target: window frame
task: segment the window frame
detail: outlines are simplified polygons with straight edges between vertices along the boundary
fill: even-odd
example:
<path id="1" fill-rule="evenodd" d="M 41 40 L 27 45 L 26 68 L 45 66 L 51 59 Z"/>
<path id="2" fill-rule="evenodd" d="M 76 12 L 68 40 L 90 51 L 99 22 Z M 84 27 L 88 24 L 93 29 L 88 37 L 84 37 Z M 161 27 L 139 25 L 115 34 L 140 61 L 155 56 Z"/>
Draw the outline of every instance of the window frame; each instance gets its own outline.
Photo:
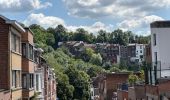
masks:
<path id="1" fill-rule="evenodd" d="M 21 86 L 21 70 L 12 70 L 12 88 L 20 88 Z"/>
<path id="2" fill-rule="evenodd" d="M 11 32 L 11 49 L 12 51 L 17 53 L 21 53 L 21 36 L 20 36 L 16 34 L 14 33 L 16 32 Z"/>
<path id="3" fill-rule="evenodd" d="M 155 32 L 153 35 L 153 45 L 156 46 L 157 44 L 157 42 L 156 37 L 157 37 Z"/>

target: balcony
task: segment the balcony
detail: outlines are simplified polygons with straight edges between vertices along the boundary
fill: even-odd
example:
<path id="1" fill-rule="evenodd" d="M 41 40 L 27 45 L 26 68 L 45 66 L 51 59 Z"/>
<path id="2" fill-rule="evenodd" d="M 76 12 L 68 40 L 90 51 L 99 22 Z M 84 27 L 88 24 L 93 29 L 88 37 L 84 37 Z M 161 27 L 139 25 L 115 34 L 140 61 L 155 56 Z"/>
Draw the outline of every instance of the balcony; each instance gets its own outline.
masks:
<path id="1" fill-rule="evenodd" d="M 146 77 L 145 75 L 146 80 L 146 84 L 150 84 L 154 85 L 158 84 L 158 80 L 162 78 L 169 78 L 170 76 L 170 63 L 166 63 L 158 61 L 157 62 L 153 62 L 149 64 L 145 64 L 145 73 Z"/>

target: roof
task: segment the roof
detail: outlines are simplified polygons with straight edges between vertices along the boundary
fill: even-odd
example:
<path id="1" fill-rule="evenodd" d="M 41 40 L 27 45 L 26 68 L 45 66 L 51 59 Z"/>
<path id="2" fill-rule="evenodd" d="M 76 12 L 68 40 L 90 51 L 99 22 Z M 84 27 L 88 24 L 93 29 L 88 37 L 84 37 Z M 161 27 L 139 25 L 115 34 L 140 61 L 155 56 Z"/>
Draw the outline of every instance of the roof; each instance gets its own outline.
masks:
<path id="1" fill-rule="evenodd" d="M 166 20 L 168 21 L 156 21 L 151 23 L 150 26 L 152 28 L 170 28 L 170 20 Z"/>
<path id="2" fill-rule="evenodd" d="M 130 43 L 132 44 L 128 44 L 128 46 L 132 46 L 141 45 L 145 45 L 147 44 L 142 44 L 134 43 Z"/>
<path id="3" fill-rule="evenodd" d="M 11 25 L 17 29 L 17 30 L 21 32 L 25 32 L 25 30 L 17 21 L 13 20 L 11 20 L 1 15 L 0 14 L 0 19 L 1 17 L 4 21 L 5 20 L 6 23 Z"/>
<path id="4" fill-rule="evenodd" d="M 29 27 L 26 27 L 23 29 L 28 30 L 33 36 L 33 33 Z"/>

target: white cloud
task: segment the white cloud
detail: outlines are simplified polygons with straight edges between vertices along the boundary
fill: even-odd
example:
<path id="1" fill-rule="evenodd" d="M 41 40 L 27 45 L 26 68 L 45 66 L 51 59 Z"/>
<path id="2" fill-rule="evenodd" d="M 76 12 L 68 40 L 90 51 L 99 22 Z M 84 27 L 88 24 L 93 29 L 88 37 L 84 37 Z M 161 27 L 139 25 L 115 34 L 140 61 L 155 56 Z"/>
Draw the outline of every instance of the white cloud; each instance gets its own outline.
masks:
<path id="1" fill-rule="evenodd" d="M 0 11 L 3 12 L 19 12 L 30 11 L 36 9 L 46 8 L 47 7 L 51 6 L 53 5 L 49 2 L 43 2 L 43 3 L 39 0 L 0 0 Z"/>
<path id="2" fill-rule="evenodd" d="M 28 26 L 32 24 L 36 24 L 40 25 L 45 28 L 51 27 L 55 28 L 57 25 L 61 24 L 65 26 L 68 30 L 69 31 L 76 31 L 76 29 L 81 28 L 83 28 L 88 31 L 92 33 L 96 33 L 100 30 L 105 30 L 109 32 L 113 30 L 113 25 L 105 25 L 104 23 L 100 22 L 95 22 L 94 24 L 87 26 L 75 26 L 67 25 L 64 21 L 63 19 L 57 17 L 51 16 L 45 16 L 44 14 L 40 13 L 38 14 L 30 14 L 27 18 L 23 23 Z"/>
<path id="3" fill-rule="evenodd" d="M 142 17 L 152 13 L 154 11 L 155 11 L 166 8 L 170 6 L 170 0 L 133 0 L 62 0 L 67 8 L 68 10 L 68 14 L 71 15 L 79 17 L 90 18 L 98 18 L 108 16 L 116 18 L 120 18 L 135 17 Z"/>
<path id="4" fill-rule="evenodd" d="M 149 27 L 150 23 L 154 21 L 160 20 L 164 20 L 164 19 L 158 16 L 154 15 L 149 15 L 151 16 L 147 16 L 140 18 L 136 19 L 138 18 L 128 20 L 128 19 L 121 22 L 117 24 L 118 27 L 124 30 L 133 30 L 137 28 L 145 28 Z"/>
<path id="5" fill-rule="evenodd" d="M 63 19 L 57 17 L 51 16 L 45 16 L 44 14 L 40 13 L 38 14 L 30 14 L 24 22 L 24 24 L 29 25 L 34 24 L 38 24 L 44 27 L 45 28 L 51 27 L 55 27 L 60 24 L 64 24 L 63 25 L 65 24 Z"/>
<path id="6" fill-rule="evenodd" d="M 92 33 L 96 34 L 99 30 L 107 30 L 105 31 L 109 32 L 113 31 L 113 25 L 109 24 L 111 25 L 105 25 L 104 23 L 100 22 L 95 22 L 94 24 L 87 26 L 66 26 L 69 32 L 70 31 L 76 31 L 77 28 L 83 28 L 89 32 Z"/>

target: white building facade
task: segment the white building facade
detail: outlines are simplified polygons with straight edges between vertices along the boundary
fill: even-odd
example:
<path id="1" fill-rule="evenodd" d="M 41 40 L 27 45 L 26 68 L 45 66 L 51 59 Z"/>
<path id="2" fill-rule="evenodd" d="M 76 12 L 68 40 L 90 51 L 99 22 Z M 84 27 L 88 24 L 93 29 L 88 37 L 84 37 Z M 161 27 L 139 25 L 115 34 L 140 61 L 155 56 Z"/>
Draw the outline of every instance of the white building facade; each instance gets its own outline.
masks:
<path id="1" fill-rule="evenodd" d="M 138 62 L 139 64 L 143 64 L 142 63 L 144 60 L 144 56 L 145 44 L 130 44 L 129 43 L 128 48 L 130 47 L 132 48 L 127 50 L 130 50 L 128 51 L 132 53 L 129 53 L 130 59 L 132 62 Z"/>
<path id="2" fill-rule="evenodd" d="M 152 66 L 152 70 L 156 70 L 156 73 L 157 74 L 155 74 L 155 72 L 151 73 L 156 75 L 155 79 L 159 78 L 163 78 L 168 77 L 170 76 L 170 45 L 168 45 L 170 42 L 170 21 L 157 21 L 152 23 L 151 24 L 151 43 L 152 62 L 153 62 Z M 154 79 L 152 80 L 154 81 Z"/>

